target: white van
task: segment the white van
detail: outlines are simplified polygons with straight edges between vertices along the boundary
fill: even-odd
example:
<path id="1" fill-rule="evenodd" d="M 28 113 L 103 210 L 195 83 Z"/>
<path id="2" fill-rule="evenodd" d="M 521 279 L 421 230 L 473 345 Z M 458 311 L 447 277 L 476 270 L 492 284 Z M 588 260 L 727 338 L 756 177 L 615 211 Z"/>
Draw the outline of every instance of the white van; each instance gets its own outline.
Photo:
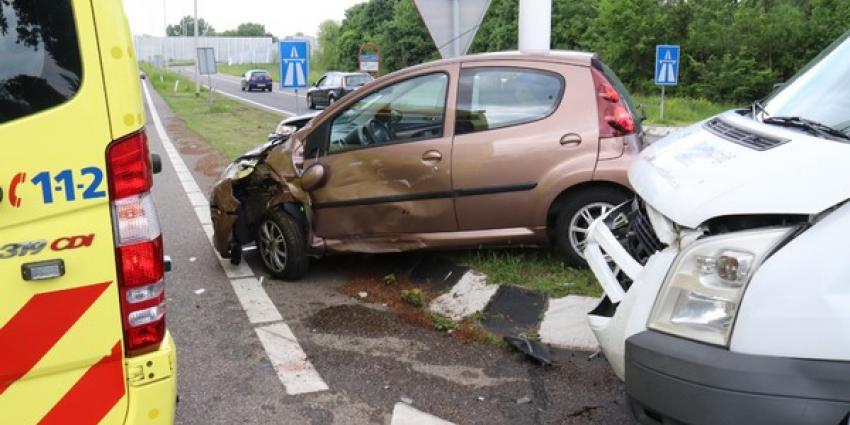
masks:
<path id="1" fill-rule="evenodd" d="M 585 256 L 607 295 L 587 318 L 616 375 L 624 379 L 632 411 L 643 424 L 847 424 L 850 413 L 850 202 L 850 56 L 850 31 L 765 100 L 746 109 L 730 111 L 687 128 L 646 148 L 629 171 L 629 180 L 639 197 L 592 223 Z"/>

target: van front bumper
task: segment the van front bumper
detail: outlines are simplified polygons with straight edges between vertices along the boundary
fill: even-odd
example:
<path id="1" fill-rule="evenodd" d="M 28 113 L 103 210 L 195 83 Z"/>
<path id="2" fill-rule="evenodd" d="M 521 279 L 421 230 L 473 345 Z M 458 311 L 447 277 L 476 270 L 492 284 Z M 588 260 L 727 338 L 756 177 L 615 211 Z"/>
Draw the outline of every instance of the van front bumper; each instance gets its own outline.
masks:
<path id="1" fill-rule="evenodd" d="M 173 425 L 175 416 L 177 397 L 177 375 L 176 350 L 171 336 L 168 332 L 158 350 L 131 358 L 126 359 L 125 364 L 127 380 L 128 398 L 128 405 L 125 425 Z"/>
<path id="2" fill-rule="evenodd" d="M 725 348 L 700 343 L 652 331 L 643 331 L 626 340 L 626 389 L 634 415 L 641 424 L 737 424 L 804 425 L 808 424 L 846 425 L 850 411 L 850 362 L 811 360 L 753 355 L 732 352 Z"/>

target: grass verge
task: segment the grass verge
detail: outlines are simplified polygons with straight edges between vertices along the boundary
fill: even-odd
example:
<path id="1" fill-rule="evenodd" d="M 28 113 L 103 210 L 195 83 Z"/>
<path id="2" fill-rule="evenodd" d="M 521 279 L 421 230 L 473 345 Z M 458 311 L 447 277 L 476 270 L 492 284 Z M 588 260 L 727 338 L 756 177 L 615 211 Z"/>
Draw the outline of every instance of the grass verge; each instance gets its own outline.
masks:
<path id="1" fill-rule="evenodd" d="M 205 92 L 200 96 L 194 95 L 194 84 L 191 80 L 170 72 L 165 72 L 143 64 L 142 69 L 147 75 L 148 80 L 171 108 L 178 117 L 185 121 L 186 125 L 204 139 L 209 145 L 227 158 L 232 159 L 267 140 L 267 136 L 281 120 L 281 116 L 255 108 L 238 101 L 214 94 L 212 104 L 208 104 L 208 97 Z M 179 80 L 178 90 L 174 91 L 175 83 Z"/>
<path id="2" fill-rule="evenodd" d="M 602 290 L 592 273 L 589 269 L 578 269 L 566 266 L 558 255 L 550 250 L 540 250 L 525 249 L 521 250 L 483 250 L 457 253 L 457 258 L 476 270 L 486 274 L 490 283 L 513 284 L 536 290 L 555 298 L 569 295 L 602 296 Z"/>
<path id="3" fill-rule="evenodd" d="M 718 103 L 703 99 L 699 99 L 680 97 L 665 97 L 665 116 L 664 120 L 660 120 L 660 95 L 637 95 L 633 97 L 635 103 L 643 105 L 646 111 L 647 120 L 645 121 L 645 125 L 668 125 L 672 126 L 685 125 L 700 121 L 707 118 L 735 107 L 735 105 L 727 103 Z"/>

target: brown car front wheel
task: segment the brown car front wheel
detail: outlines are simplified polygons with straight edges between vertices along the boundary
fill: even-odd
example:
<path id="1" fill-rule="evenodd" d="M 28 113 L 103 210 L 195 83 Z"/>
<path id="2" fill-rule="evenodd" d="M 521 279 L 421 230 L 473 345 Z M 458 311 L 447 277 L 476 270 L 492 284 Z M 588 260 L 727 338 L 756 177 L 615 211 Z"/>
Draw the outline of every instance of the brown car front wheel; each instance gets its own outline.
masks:
<path id="1" fill-rule="evenodd" d="M 273 277 L 285 280 L 296 280 L 302 277 L 307 273 L 309 265 L 309 259 L 306 254 L 306 243 L 303 231 L 296 221 L 285 212 L 272 209 L 260 223 L 257 229 L 256 244 L 263 263 L 265 267 Z"/>

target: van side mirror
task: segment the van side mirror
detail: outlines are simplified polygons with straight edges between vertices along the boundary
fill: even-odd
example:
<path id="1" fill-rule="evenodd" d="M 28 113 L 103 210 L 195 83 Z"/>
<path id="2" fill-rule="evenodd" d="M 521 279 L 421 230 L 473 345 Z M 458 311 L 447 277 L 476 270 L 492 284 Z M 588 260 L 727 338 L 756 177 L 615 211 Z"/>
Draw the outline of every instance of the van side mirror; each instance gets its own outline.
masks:
<path id="1" fill-rule="evenodd" d="M 327 177 L 326 167 L 320 163 L 314 163 L 304 170 L 301 176 L 301 187 L 304 191 L 309 192 L 321 188 L 325 184 Z"/>

